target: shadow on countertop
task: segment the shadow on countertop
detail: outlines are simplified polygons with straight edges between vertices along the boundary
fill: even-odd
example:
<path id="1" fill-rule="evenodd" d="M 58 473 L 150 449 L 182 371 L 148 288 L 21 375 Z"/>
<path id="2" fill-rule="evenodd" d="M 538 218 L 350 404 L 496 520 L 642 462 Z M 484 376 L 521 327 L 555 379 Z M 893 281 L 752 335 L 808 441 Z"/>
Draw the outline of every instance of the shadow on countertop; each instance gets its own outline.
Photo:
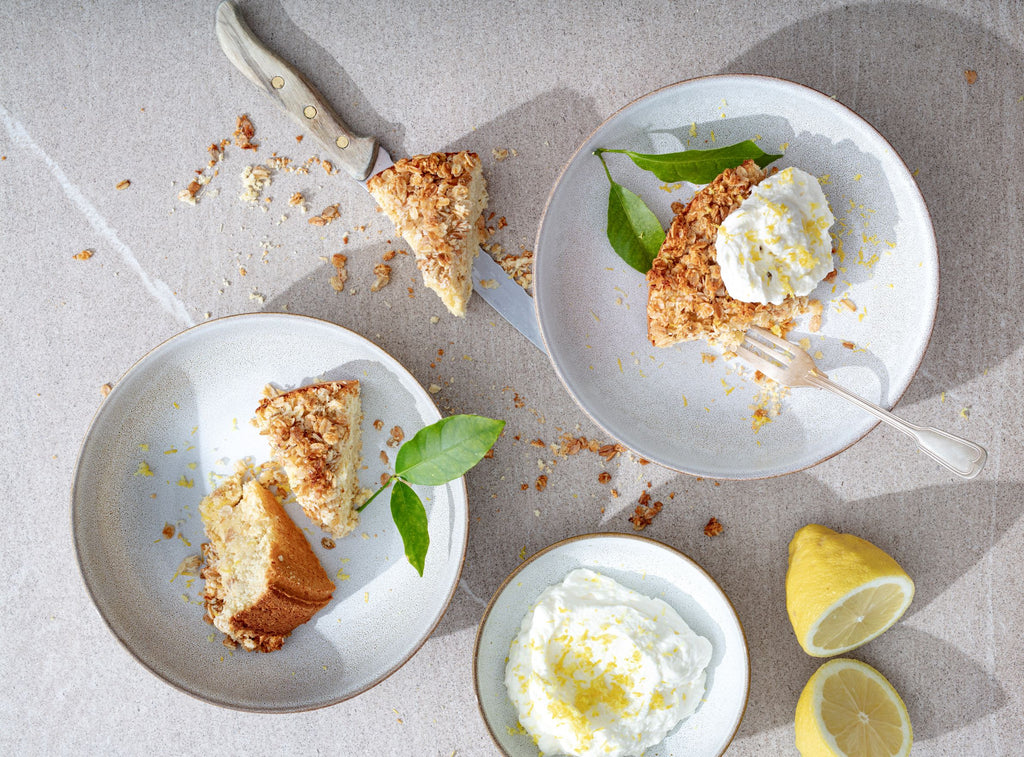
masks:
<path id="1" fill-rule="evenodd" d="M 1024 161 L 1024 143 L 1020 138 L 1021 105 L 1016 91 L 1004 82 L 1024 80 L 1023 50 L 966 18 L 911 3 L 849 6 L 808 18 L 782 30 L 737 56 L 720 73 L 757 72 L 792 80 L 836 97 L 871 123 L 889 141 L 911 170 L 929 208 L 936 236 L 940 265 L 940 292 L 934 331 L 920 371 L 905 393 L 904 403 L 913 403 L 965 384 L 983 371 L 993 369 L 1022 345 L 1018 317 L 1023 312 L 1024 278 L 1006 274 L 1012 248 L 1021 231 L 1021 200 L 1006 171 Z M 1008 94 L 995 108 L 980 106 L 996 88 Z M 870 47 L 853 49 L 849 40 L 871 40 Z M 977 71 L 977 82 L 968 84 L 967 69 Z"/>
<path id="2" fill-rule="evenodd" d="M 919 372 L 903 398 L 908 405 L 967 384 L 1021 348 L 1022 278 L 1007 274 L 1007 241 L 1020 236 L 1020 199 L 1001 177 L 1024 158 L 1019 132 L 1022 109 L 1015 96 L 993 108 L 979 107 L 993 89 L 1024 79 L 1022 50 L 966 18 L 909 3 L 848 6 L 805 19 L 752 46 L 721 69 L 720 73 L 761 73 L 795 81 L 836 97 L 874 125 L 907 163 L 926 201 L 935 230 L 940 264 L 940 291 L 934 331 Z M 895 556 L 917 582 L 917 594 L 906 618 L 878 639 L 850 654 L 881 669 L 910 704 L 915 737 L 923 741 L 953 731 L 1002 709 L 1009 698 L 998 681 L 958 647 L 912 628 L 913 618 L 975 567 L 1021 515 L 1024 490 L 1020 485 L 977 481 L 927 487 L 859 501 L 843 501 L 842 492 L 824 491 L 808 475 L 798 500 L 787 499 L 771 482 L 723 484 L 744 489 L 745 497 L 730 496 L 731 502 L 760 502 L 774 532 L 791 533 L 810 521 L 867 538 Z M 791 724 L 798 692 L 822 661 L 805 656 L 796 643 L 785 610 L 786 549 L 767 538 L 751 537 L 743 544 L 702 545 L 695 557 L 722 581 L 742 617 L 764 619 L 759 627 L 746 626 L 752 662 L 751 700 L 738 739 Z M 869 48 L 852 49 L 849 40 L 873 40 Z M 967 83 L 966 69 L 977 71 L 977 82 Z M 898 523 L 885 514 L 900 511 Z M 977 503 L 993 503 L 979 512 Z"/>

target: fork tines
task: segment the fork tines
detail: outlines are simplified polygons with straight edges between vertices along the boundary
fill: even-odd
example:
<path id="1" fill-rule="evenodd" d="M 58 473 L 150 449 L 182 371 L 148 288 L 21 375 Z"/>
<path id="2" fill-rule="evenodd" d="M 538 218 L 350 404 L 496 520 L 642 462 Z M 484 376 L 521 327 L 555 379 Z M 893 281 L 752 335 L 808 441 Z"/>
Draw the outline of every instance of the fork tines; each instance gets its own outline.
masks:
<path id="1" fill-rule="evenodd" d="M 794 357 L 791 344 L 768 330 L 753 325 L 745 334 L 743 343 L 736 348 L 737 355 L 748 362 L 755 368 L 776 381 L 785 382 L 783 375 Z"/>

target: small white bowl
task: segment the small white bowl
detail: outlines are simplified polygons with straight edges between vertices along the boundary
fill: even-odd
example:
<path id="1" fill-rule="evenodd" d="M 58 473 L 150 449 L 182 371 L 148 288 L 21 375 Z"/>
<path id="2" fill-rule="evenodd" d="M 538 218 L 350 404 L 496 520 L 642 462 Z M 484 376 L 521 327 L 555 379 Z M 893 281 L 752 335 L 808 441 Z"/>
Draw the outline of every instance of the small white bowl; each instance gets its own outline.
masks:
<path id="1" fill-rule="evenodd" d="M 506 579 L 490 601 L 478 628 L 474 653 L 474 683 L 480 711 L 494 741 L 507 757 L 537 757 L 538 750 L 531 737 L 520 728 L 516 710 L 508 696 L 504 682 L 506 662 L 511 642 L 519 630 L 523 617 L 546 587 L 561 582 L 571 570 L 583 567 L 599 572 L 640 593 L 662 599 L 672 606 L 695 632 L 711 641 L 713 649 L 704 698 L 698 710 L 672 730 L 660 744 L 645 751 L 644 757 L 666 757 L 671 754 L 704 757 L 722 755 L 732 740 L 745 711 L 749 689 L 749 660 L 745 635 L 731 602 L 715 581 L 695 562 L 677 550 L 653 540 L 634 535 L 606 533 L 579 536 L 563 540 L 530 557 Z"/>

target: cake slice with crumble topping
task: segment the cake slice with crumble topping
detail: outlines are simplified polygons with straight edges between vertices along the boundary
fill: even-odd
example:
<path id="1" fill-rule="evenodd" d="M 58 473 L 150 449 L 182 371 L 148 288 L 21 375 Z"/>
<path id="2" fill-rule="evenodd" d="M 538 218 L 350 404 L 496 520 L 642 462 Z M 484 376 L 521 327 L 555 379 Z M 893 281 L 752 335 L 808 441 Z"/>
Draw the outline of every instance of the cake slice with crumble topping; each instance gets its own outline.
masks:
<path id="1" fill-rule="evenodd" d="M 262 434 L 268 437 L 273 460 L 284 468 L 291 488 L 307 516 L 335 537 L 343 537 L 354 529 L 358 522 L 357 506 L 369 495 L 359 484 L 358 471 L 361 464 L 361 426 L 362 416 L 359 381 L 352 380 L 316 383 L 263 399 L 256 411 L 255 423 Z"/>
<path id="2" fill-rule="evenodd" d="M 727 349 L 737 346 L 750 326 L 755 325 L 785 333 L 792 329 L 798 315 L 811 313 L 811 330 L 815 332 L 822 310 L 821 303 L 803 296 L 788 297 L 780 304 L 740 301 L 730 296 L 723 281 L 716 255 L 715 243 L 722 223 L 751 193 L 753 188 L 767 176 L 753 161 L 749 160 L 736 168 L 725 170 L 708 185 L 699 190 L 688 204 L 674 203 L 672 209 L 675 214 L 662 246 L 647 275 L 649 289 L 648 306 L 648 338 L 655 347 L 666 347 L 681 341 L 702 339 Z"/>
<path id="3" fill-rule="evenodd" d="M 472 292 L 472 263 L 487 235 L 482 214 L 488 199 L 481 161 L 476 153 L 463 151 L 456 153 L 436 153 L 403 159 L 367 180 L 367 188 L 413 251 L 426 286 L 438 294 L 450 312 L 463 317 Z"/>

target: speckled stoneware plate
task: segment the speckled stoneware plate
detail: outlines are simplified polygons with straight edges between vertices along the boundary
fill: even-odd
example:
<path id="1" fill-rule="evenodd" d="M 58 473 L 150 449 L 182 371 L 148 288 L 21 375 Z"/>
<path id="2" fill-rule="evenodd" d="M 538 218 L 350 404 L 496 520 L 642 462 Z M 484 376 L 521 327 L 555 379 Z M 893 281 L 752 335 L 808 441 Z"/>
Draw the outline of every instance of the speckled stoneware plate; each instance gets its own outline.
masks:
<path id="1" fill-rule="evenodd" d="M 468 513 L 464 481 L 419 489 L 428 511 L 431 542 L 422 579 L 408 563 L 385 496 L 363 511 L 358 529 L 329 549 L 320 541 L 326 534 L 312 524 L 294 502 L 286 506 L 337 587 L 330 604 L 290 636 L 280 651 L 262 654 L 224 648 L 220 632 L 203 622 L 202 579 L 177 574 L 183 560 L 198 553 L 205 536 L 197 505 L 237 460 L 250 457 L 259 464 L 270 457 L 266 441 L 249 422 L 268 382 L 287 390 L 316 380 L 359 379 L 362 399 L 363 485 L 370 489 L 386 468 L 378 453 L 384 449 L 393 460 L 395 449 L 384 446 L 393 426 L 401 426 L 407 436 L 441 417 L 430 397 L 402 366 L 373 343 L 337 325 L 285 313 L 226 317 L 187 330 L 154 349 L 127 372 L 100 407 L 80 453 L 72 497 L 72 530 L 83 577 L 97 608 L 115 635 L 144 666 L 172 685 L 212 703 L 245 710 L 275 712 L 309 709 L 336 703 L 368 689 L 396 670 L 419 649 L 442 617 L 457 584 L 465 554 Z M 161 534 L 167 524 L 175 528 L 172 539 Z"/>
<path id="2" fill-rule="evenodd" d="M 535 297 L 542 332 L 557 373 L 578 403 L 606 431 L 644 457 L 682 472 L 717 478 L 758 478 L 796 471 L 831 457 L 864 436 L 878 421 L 839 398 L 814 389 L 795 389 L 782 400 L 779 416 L 755 432 L 754 408 L 768 405 L 755 384 L 742 377 L 740 360 L 726 360 L 702 341 L 658 349 L 646 339 L 647 281 L 613 253 L 606 236 L 609 183 L 593 150 L 600 146 L 655 153 L 722 146 L 753 138 L 767 153 L 785 153 L 775 166 L 797 166 L 819 177 L 837 220 L 831 231 L 841 250 L 836 284 L 822 283 L 812 295 L 825 304 L 822 331 L 810 334 L 805 321 L 790 336 L 805 342 L 820 367 L 841 385 L 890 408 L 904 393 L 923 356 L 934 321 L 938 287 L 937 253 L 929 214 L 909 170 L 882 136 L 852 111 L 821 93 L 789 82 L 759 76 L 716 76 L 678 83 L 641 97 L 609 118 L 583 144 L 568 163 L 550 195 L 538 233 L 534 271 Z M 686 202 L 696 189 L 688 183 L 668 186 L 621 155 L 606 155 L 613 178 L 644 198 L 666 228 L 672 217 L 671 202 Z"/>
<path id="3" fill-rule="evenodd" d="M 474 659 L 474 683 L 482 716 L 496 744 L 508 757 L 538 757 L 537 746 L 519 725 L 517 711 L 508 696 L 504 681 L 506 662 L 512 640 L 518 633 L 524 616 L 546 587 L 559 583 L 575 568 L 587 568 L 611 577 L 623 585 L 648 596 L 661 598 L 674 608 L 695 632 L 711 641 L 714 650 L 708 670 L 704 700 L 694 714 L 680 722 L 659 745 L 646 750 L 643 757 L 668 757 L 675 755 L 706 757 L 721 755 L 732 740 L 746 709 L 749 687 L 749 661 L 745 635 L 734 609 L 722 589 L 699 565 L 680 552 L 661 543 L 639 536 L 607 533 L 574 537 L 557 543 L 529 558 L 506 579 L 489 603 L 478 629 Z"/>

